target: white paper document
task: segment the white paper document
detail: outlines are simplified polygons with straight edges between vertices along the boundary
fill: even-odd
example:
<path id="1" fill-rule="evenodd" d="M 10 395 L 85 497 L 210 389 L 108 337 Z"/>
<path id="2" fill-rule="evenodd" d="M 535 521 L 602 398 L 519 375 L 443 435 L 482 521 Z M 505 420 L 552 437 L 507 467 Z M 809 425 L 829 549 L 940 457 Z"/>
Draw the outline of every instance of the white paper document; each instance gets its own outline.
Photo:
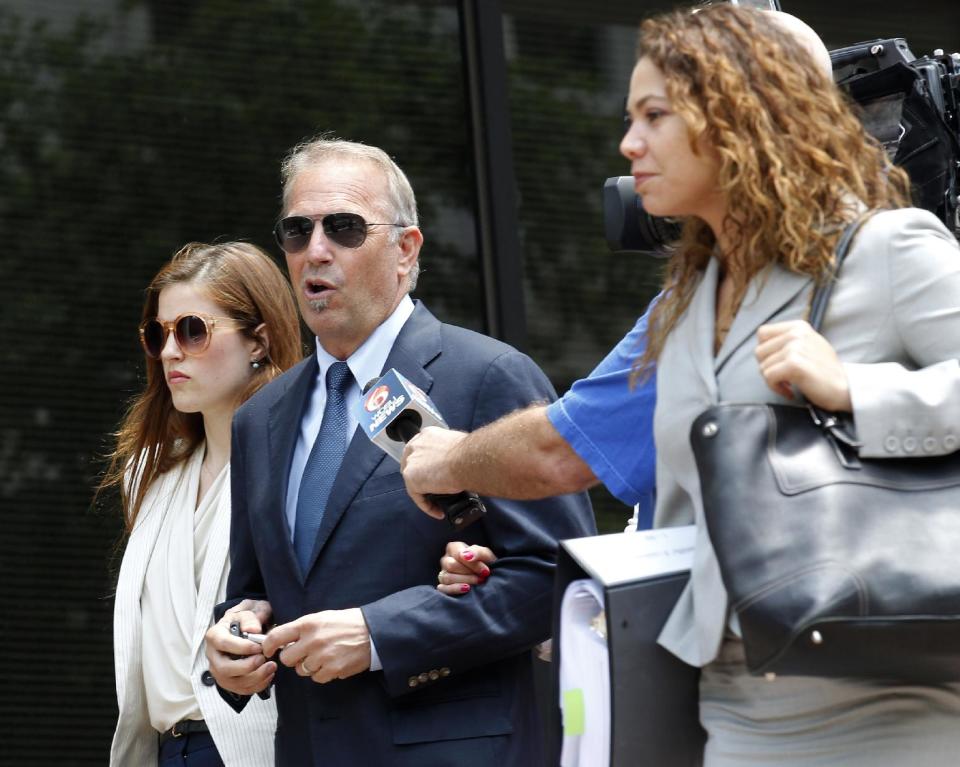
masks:
<path id="1" fill-rule="evenodd" d="M 610 689 L 609 658 L 606 641 L 601 629 L 604 623 L 602 587 L 593 579 L 581 579 L 569 583 L 562 599 L 560 641 L 561 662 L 560 675 L 561 709 L 563 714 L 563 747 L 560 767 L 605 767 L 609 764 L 610 746 Z"/>
<path id="2" fill-rule="evenodd" d="M 692 563 L 696 529 L 694 525 L 688 525 L 635 532 L 610 534 L 565 540 L 564 545 L 581 567 L 604 585 L 609 586 L 689 570 Z"/>

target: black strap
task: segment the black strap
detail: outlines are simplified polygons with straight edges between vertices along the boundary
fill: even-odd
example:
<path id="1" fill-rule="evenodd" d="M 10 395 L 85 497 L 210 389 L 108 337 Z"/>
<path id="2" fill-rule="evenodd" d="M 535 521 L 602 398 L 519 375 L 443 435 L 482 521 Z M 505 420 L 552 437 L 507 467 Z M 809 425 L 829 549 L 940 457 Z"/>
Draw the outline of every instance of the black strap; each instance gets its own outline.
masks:
<path id="1" fill-rule="evenodd" d="M 869 210 L 847 225 L 836 245 L 834 263 L 829 277 L 816 288 L 811 303 L 809 323 L 816 332 L 820 331 L 830 298 L 842 264 L 846 257 L 854 238 L 861 227 L 876 211 Z M 831 413 L 814 405 L 801 395 L 801 400 L 805 403 L 813 421 L 819 427 L 832 439 L 842 463 L 849 468 L 858 468 L 856 456 L 849 454 L 841 446 L 855 450 L 861 445 L 855 433 L 854 427 L 843 415 Z"/>
<path id="2" fill-rule="evenodd" d="M 818 332 L 820 331 L 830 297 L 832 292 L 842 264 L 846 257 L 854 238 L 861 227 L 875 212 L 871 210 L 866 212 L 847 225 L 836 246 L 834 264 L 830 274 L 826 280 L 817 287 L 812 299 L 808 323 Z"/>

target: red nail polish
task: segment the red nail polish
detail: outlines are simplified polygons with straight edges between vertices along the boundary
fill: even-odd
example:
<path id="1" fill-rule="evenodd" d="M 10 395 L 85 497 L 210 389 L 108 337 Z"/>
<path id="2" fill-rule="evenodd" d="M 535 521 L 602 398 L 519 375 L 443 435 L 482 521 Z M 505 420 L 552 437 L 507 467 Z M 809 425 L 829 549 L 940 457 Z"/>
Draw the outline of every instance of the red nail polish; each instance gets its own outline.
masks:
<path id="1" fill-rule="evenodd" d="M 484 567 L 480 572 L 479 576 L 482 578 L 486 578 L 490 575 L 490 571 L 491 572 L 489 568 Z"/>
<path id="2" fill-rule="evenodd" d="M 462 558 L 466 561 L 471 561 L 475 558 L 475 554 L 470 551 L 464 551 L 462 554 Z"/>
<path id="3" fill-rule="evenodd" d="M 470 585 L 468 584 L 461 584 L 460 589 L 461 593 L 466 593 L 470 591 Z"/>

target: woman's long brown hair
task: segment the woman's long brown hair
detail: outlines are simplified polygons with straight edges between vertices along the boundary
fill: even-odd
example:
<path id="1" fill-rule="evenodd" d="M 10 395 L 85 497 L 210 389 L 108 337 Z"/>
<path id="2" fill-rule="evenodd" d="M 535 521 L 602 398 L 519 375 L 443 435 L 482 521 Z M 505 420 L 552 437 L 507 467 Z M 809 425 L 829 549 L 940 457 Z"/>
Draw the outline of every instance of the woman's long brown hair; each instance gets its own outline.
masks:
<path id="1" fill-rule="evenodd" d="M 254 245 L 240 241 L 215 244 L 191 243 L 181 248 L 153 279 L 147 289 L 142 316 L 144 320 L 156 317 L 160 291 L 169 286 L 186 283 L 203 288 L 224 314 L 238 322 L 243 333 L 252 339 L 264 340 L 254 330 L 263 323 L 266 327 L 268 353 L 236 404 L 240 405 L 262 386 L 303 358 L 298 312 L 289 282 L 271 257 Z M 191 456 L 205 438 L 202 415 L 198 413 L 181 413 L 175 409 L 164 375 L 161 361 L 145 355 L 146 383 L 145 390 L 133 399 L 116 434 L 116 445 L 96 495 L 115 486 L 121 491 L 126 534 L 133 530 L 148 488 L 164 473 Z"/>
<path id="2" fill-rule="evenodd" d="M 843 223 L 856 215 L 858 207 L 902 207 L 910 202 L 909 180 L 903 171 L 893 166 L 880 144 L 868 135 L 843 94 L 818 66 L 804 46 L 762 11 L 724 4 L 691 11 L 676 11 L 647 19 L 641 26 L 637 59 L 647 57 L 663 73 L 671 106 L 687 123 L 692 148 L 703 137 L 720 155 L 719 186 L 728 202 L 727 222 L 741 279 L 747 282 L 772 262 L 822 281 L 830 274 L 835 243 Z M 646 375 L 661 352 L 668 335 L 687 308 L 716 245 L 715 235 L 702 219 L 687 219 L 667 266 L 663 295 L 651 312 L 646 350 L 637 362 L 635 373 Z"/>

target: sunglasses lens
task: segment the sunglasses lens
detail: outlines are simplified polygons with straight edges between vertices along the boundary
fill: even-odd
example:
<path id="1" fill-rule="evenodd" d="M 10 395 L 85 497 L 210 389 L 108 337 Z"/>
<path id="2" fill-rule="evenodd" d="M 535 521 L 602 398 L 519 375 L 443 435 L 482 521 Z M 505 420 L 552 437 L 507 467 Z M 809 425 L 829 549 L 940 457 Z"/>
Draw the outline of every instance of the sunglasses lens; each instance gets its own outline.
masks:
<path id="1" fill-rule="evenodd" d="M 324 233 L 335 243 L 341 246 L 349 248 L 357 248 L 361 246 L 367 237 L 367 225 L 362 216 L 352 213 L 336 213 L 325 216 L 322 221 Z"/>
<path id="2" fill-rule="evenodd" d="M 175 328 L 176 340 L 182 351 L 189 354 L 197 353 L 205 349 L 208 342 L 208 332 L 206 323 L 201 317 L 194 315 L 186 315 L 178 320 Z"/>
<path id="3" fill-rule="evenodd" d="M 309 243 L 314 227 L 314 223 L 310 218 L 303 216 L 292 216 L 283 219 L 277 224 L 274 230 L 274 236 L 281 249 L 288 253 L 296 253 L 304 249 Z"/>
<path id="4" fill-rule="evenodd" d="M 164 344 L 165 336 L 164 329 L 160 322 L 154 319 L 146 322 L 143 326 L 142 334 L 141 338 L 144 349 L 148 355 L 153 358 L 159 358 Z"/>

